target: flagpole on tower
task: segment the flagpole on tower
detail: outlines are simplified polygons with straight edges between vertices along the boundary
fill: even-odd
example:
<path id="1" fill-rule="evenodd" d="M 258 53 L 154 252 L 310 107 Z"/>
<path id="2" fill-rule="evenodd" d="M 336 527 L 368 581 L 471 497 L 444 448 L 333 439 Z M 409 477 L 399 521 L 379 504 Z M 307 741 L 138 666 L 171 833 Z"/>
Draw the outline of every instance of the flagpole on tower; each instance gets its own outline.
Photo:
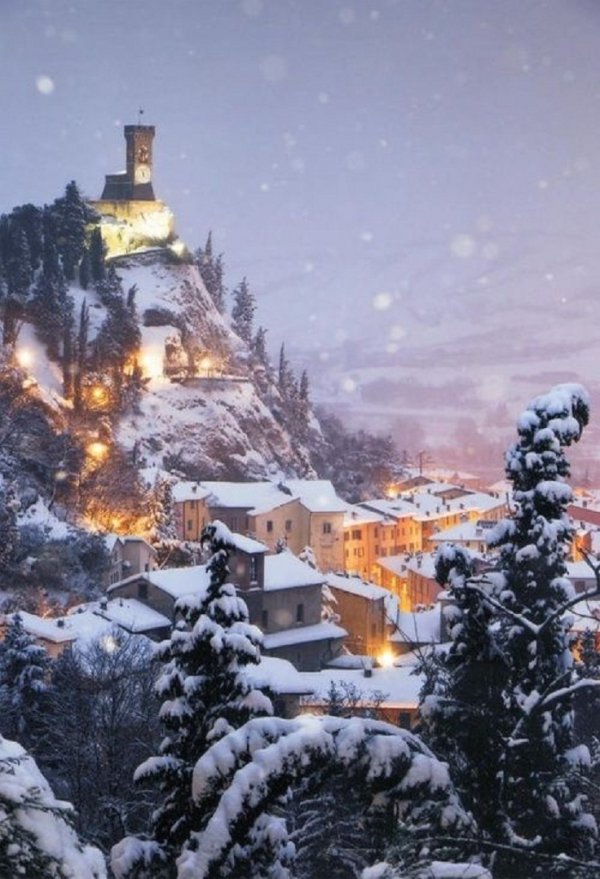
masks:
<path id="1" fill-rule="evenodd" d="M 144 113 L 144 110 L 141 108 L 139 108 L 138 113 L 138 119 L 137 123 L 139 127 L 140 126 L 142 122 L 142 117 Z"/>

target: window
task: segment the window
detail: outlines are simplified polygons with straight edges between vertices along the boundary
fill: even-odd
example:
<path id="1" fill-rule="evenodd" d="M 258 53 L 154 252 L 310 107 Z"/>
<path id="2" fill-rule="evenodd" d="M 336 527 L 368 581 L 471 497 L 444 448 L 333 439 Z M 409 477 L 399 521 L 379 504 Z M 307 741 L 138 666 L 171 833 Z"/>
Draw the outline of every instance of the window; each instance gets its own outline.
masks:
<path id="1" fill-rule="evenodd" d="M 233 531 L 237 531 L 238 524 L 237 519 L 237 517 L 232 517 L 231 520 L 231 530 Z"/>
<path id="2" fill-rule="evenodd" d="M 285 523 L 285 529 L 286 533 L 290 533 L 292 530 L 292 520 L 286 520 Z"/>
<path id="3" fill-rule="evenodd" d="M 255 583 L 257 579 L 257 561 L 255 556 L 250 557 L 249 571 L 250 581 Z"/>
<path id="4" fill-rule="evenodd" d="M 411 729 L 411 716 L 409 712 L 400 711 L 398 717 L 398 726 L 403 729 Z"/>
<path id="5" fill-rule="evenodd" d="M 377 538 L 378 538 L 379 534 L 378 529 L 378 527 L 375 527 L 374 530 L 374 537 Z"/>
<path id="6" fill-rule="evenodd" d="M 187 530 L 190 531 L 191 531 L 193 527 L 193 523 L 192 520 L 188 519 L 187 522 Z"/>
<path id="7" fill-rule="evenodd" d="M 148 586 L 147 582 L 140 582 L 138 585 L 138 598 L 142 600 L 146 600 L 148 596 Z"/>
<path id="8" fill-rule="evenodd" d="M 371 634 L 372 638 L 376 638 L 377 636 L 377 625 L 374 621 L 371 625 Z"/>
<path id="9" fill-rule="evenodd" d="M 350 532 L 346 531 L 345 533 L 344 531 L 344 539 L 345 541 L 349 541 L 350 539 Z"/>
<path id="10" fill-rule="evenodd" d="M 331 534 L 332 532 L 332 527 L 331 522 L 324 522 L 322 526 L 322 533 L 325 534 Z"/>
<path id="11" fill-rule="evenodd" d="M 268 610 L 264 609 L 262 611 L 262 626 L 263 630 L 267 631 L 268 629 L 269 621 L 269 617 Z"/>
<path id="12" fill-rule="evenodd" d="M 361 540 L 362 538 L 362 533 L 360 529 L 357 529 L 352 531 L 352 539 L 355 540 Z"/>
<path id="13" fill-rule="evenodd" d="M 297 605 L 296 614 L 296 620 L 299 624 L 300 623 L 304 622 L 304 605 L 305 604 L 301 603 Z"/>

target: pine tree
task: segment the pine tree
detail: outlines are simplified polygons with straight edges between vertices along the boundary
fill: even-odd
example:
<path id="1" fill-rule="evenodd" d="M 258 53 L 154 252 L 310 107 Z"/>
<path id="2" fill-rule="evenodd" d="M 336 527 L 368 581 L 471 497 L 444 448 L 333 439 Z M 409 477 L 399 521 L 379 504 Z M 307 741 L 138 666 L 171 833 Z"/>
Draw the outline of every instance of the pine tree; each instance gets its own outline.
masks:
<path id="1" fill-rule="evenodd" d="M 247 608 L 228 579 L 228 558 L 235 539 L 222 523 L 214 523 L 205 530 L 203 541 L 209 545 L 212 555 L 205 569 L 209 583 L 196 594 L 179 600 L 176 609 L 181 618 L 170 639 L 159 646 L 159 657 L 167 665 L 157 684 L 157 693 L 164 701 L 159 715 L 167 731 L 158 757 L 152 757 L 138 768 L 136 778 L 140 781 L 159 784 L 164 798 L 153 816 L 152 841 L 142 846 L 139 840 L 131 840 L 132 852 L 140 851 L 138 859 L 132 858 L 132 872 L 119 874 L 139 877 L 160 875 L 158 864 L 172 861 L 192 831 L 203 828 L 210 815 L 196 809 L 192 796 L 192 773 L 196 761 L 215 742 L 253 717 L 272 714 L 270 699 L 249 684 L 244 672 L 245 666 L 259 662 L 260 632 L 249 624 Z M 141 868 L 144 863 L 152 865 L 147 873 Z"/>
<path id="2" fill-rule="evenodd" d="M 267 368 L 271 366 L 266 347 L 266 335 L 267 331 L 261 326 L 259 326 L 252 342 L 252 350 L 255 357 L 259 362 Z"/>
<path id="3" fill-rule="evenodd" d="M 35 639 L 24 631 L 20 615 L 15 614 L 8 625 L 4 640 L 0 644 L 0 733 L 6 737 L 17 737 L 25 746 L 30 747 L 36 743 L 35 732 L 41 727 L 44 702 L 48 689 L 45 679 L 50 666 L 50 660 L 44 648 L 36 644 Z"/>
<path id="4" fill-rule="evenodd" d="M 15 565 L 19 543 L 19 532 L 17 524 L 17 513 L 19 504 L 12 487 L 0 488 L 0 569 L 9 570 Z"/>
<path id="5" fill-rule="evenodd" d="M 222 254 L 215 258 L 213 252 L 212 235 L 210 231 L 204 249 L 198 248 L 195 255 L 198 268 L 203 282 L 216 307 L 220 313 L 224 313 L 226 292 L 223 281 L 224 277 L 224 268 Z"/>
<path id="6" fill-rule="evenodd" d="M 73 383 L 73 394 L 75 411 L 80 412 L 83 404 L 82 392 L 83 384 L 87 371 L 87 355 L 89 324 L 89 309 L 85 300 L 81 304 L 78 331 L 75 346 L 75 365 Z"/>
<path id="7" fill-rule="evenodd" d="M 83 844 L 78 838 L 72 827 L 72 808 L 70 804 L 57 799 L 32 757 L 17 743 L 0 737 L 0 811 L 2 818 L 0 825 L 0 877 L 25 877 L 33 879 L 64 879 L 69 876 L 79 879 L 107 879 L 104 858 L 99 850 Z"/>
<path id="8" fill-rule="evenodd" d="M 76 272 L 84 250 L 86 227 L 92 213 L 83 200 L 75 181 L 71 181 L 66 188 L 64 196 L 54 202 L 53 209 L 57 231 L 57 242 L 62 261 L 62 265 L 65 277 L 69 281 L 75 280 Z"/>
<path id="9" fill-rule="evenodd" d="M 56 274 L 46 273 L 43 268 L 36 281 L 33 289 L 29 306 L 29 312 L 36 325 L 36 333 L 47 346 L 49 355 L 54 359 L 58 359 L 64 332 L 70 321 L 72 313 L 72 301 L 68 295 L 67 286 L 62 271 L 59 266 Z"/>
<path id="10" fill-rule="evenodd" d="M 278 387 L 284 401 L 290 402 L 293 398 L 296 392 L 296 384 L 293 372 L 285 353 L 285 345 L 283 342 L 280 349 L 278 372 Z"/>
<path id="11" fill-rule="evenodd" d="M 232 310 L 232 318 L 233 328 L 239 337 L 249 345 L 252 341 L 254 313 L 256 309 L 255 299 L 249 288 L 246 277 L 233 291 L 234 303 Z"/>
<path id="12" fill-rule="evenodd" d="M 29 290 L 33 277 L 33 269 L 30 249 L 25 231 L 16 224 L 8 224 L 8 242 L 4 273 L 6 286 L 2 304 L 3 316 L 3 338 L 4 344 L 11 346 L 15 344 L 20 328 L 20 323 L 26 311 Z"/>
<path id="13" fill-rule="evenodd" d="M 582 687 L 596 688 L 597 682 L 577 677 L 572 658 L 565 611 L 577 601 L 565 576 L 567 552 L 574 530 L 565 512 L 572 495 L 565 481 L 570 469 L 563 449 L 579 439 L 589 417 L 587 394 L 579 385 L 561 385 L 533 401 L 518 421 L 519 440 L 507 452 L 506 471 L 514 486 L 515 514 L 498 525 L 493 539 L 500 550 L 499 569 L 482 577 L 473 577 L 471 557 L 464 549 L 445 548 L 438 560 L 438 580 L 447 581 L 456 604 L 450 630 L 453 645 L 430 674 L 422 711 L 430 745 L 453 766 L 458 787 L 488 840 L 509 849 L 496 853 L 497 876 L 562 875 L 559 855 L 589 856 L 595 832 L 577 788 L 574 764 L 588 759 L 585 749 L 574 749 L 572 701 Z M 536 861 L 536 853 L 557 857 L 551 874 L 548 860 Z"/>
<path id="14" fill-rule="evenodd" d="M 93 282 L 99 282 L 104 280 L 106 273 L 106 249 L 102 237 L 101 229 L 97 226 L 91 230 L 89 245 L 90 271 Z"/>

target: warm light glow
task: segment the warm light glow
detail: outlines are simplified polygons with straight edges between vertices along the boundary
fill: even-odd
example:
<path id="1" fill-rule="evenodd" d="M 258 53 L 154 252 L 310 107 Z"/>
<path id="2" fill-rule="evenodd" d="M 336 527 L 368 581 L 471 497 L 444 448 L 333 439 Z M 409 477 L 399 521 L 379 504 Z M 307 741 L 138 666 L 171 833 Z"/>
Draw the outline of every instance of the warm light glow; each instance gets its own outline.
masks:
<path id="1" fill-rule="evenodd" d="M 389 668 L 393 666 L 394 661 L 395 657 L 391 650 L 387 649 L 379 654 L 377 658 L 379 665 L 384 668 Z"/>
<path id="2" fill-rule="evenodd" d="M 163 352 L 156 349 L 148 348 L 141 351 L 139 359 L 139 364 L 144 376 L 152 378 L 163 376 Z"/>
<path id="3" fill-rule="evenodd" d="M 104 443 L 97 441 L 90 443 L 87 447 L 87 451 L 89 455 L 93 458 L 97 460 L 101 460 L 107 455 L 108 451 L 108 446 Z"/>
<path id="4" fill-rule="evenodd" d="M 396 499 L 398 496 L 398 492 L 394 485 L 391 485 L 386 488 L 386 496 L 390 499 Z"/>
<path id="5" fill-rule="evenodd" d="M 91 393 L 93 399 L 96 403 L 100 403 L 105 402 L 107 397 L 107 393 L 105 388 L 99 385 L 100 386 L 94 386 Z"/>
<path id="6" fill-rule="evenodd" d="M 22 347 L 17 349 L 15 354 L 18 365 L 23 368 L 27 369 L 33 366 L 34 360 L 34 355 L 32 350 L 26 347 Z"/>
<path id="7" fill-rule="evenodd" d="M 208 372 L 212 367 L 212 361 L 210 357 L 204 356 L 200 362 L 200 367 L 203 371 Z"/>

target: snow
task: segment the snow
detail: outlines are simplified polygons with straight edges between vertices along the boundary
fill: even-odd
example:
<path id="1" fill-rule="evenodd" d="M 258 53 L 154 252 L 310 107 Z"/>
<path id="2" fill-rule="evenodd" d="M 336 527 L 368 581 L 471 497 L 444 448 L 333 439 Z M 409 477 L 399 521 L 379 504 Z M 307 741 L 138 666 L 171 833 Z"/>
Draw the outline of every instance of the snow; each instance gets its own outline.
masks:
<path id="1" fill-rule="evenodd" d="M 322 622 L 313 625 L 297 627 L 293 629 L 287 629 L 274 633 L 264 635 L 263 639 L 264 649 L 269 650 L 287 646 L 332 639 L 341 639 L 347 637 L 348 632 L 340 626 L 327 622 Z"/>
<path id="2" fill-rule="evenodd" d="M 10 835 L 10 828 L 19 827 L 31 834 L 35 849 L 58 862 L 61 875 L 68 879 L 106 879 L 106 870 L 103 856 L 99 850 L 91 846 L 82 846 L 70 822 L 71 804 L 56 799 L 48 783 L 33 760 L 19 744 L 0 737 L 0 804 L 4 800 L 15 806 L 7 814 L 0 805 L 0 823 L 7 827 Z M 0 831 L 0 838 L 4 847 L 6 839 Z M 16 861 L 19 852 L 14 853 Z"/>
<path id="3" fill-rule="evenodd" d="M 40 496 L 34 503 L 18 514 L 18 521 L 20 525 L 35 525 L 42 528 L 48 540 L 63 540 L 71 534 L 72 530 L 68 524 L 59 518 L 49 510 L 44 500 Z"/>
<path id="4" fill-rule="evenodd" d="M 157 611 L 137 600 L 132 598 L 118 598 L 108 601 L 96 601 L 83 606 L 83 611 L 78 608 L 70 609 L 69 615 L 77 614 L 88 610 L 105 619 L 132 633 L 141 633 L 171 626 L 171 620 Z"/>
<path id="5" fill-rule="evenodd" d="M 243 674 L 253 688 L 268 688 L 275 694 L 300 694 L 305 695 L 312 692 L 299 671 L 294 667 L 292 663 L 284 659 L 262 656 L 259 665 L 250 664 L 244 668 Z"/>
<path id="6" fill-rule="evenodd" d="M 112 624 L 89 610 L 59 618 L 43 617 L 20 610 L 18 614 L 20 616 L 24 630 L 36 638 L 45 640 L 55 643 L 62 643 L 82 640 L 91 641 L 98 639 L 110 634 L 112 630 Z M 5 618 L 9 622 L 17 614 L 7 614 Z"/>
<path id="7" fill-rule="evenodd" d="M 264 591 L 271 591 L 313 585 L 322 585 L 325 580 L 325 576 L 289 552 L 282 552 L 277 554 L 266 556 L 264 562 Z"/>
<path id="8" fill-rule="evenodd" d="M 387 600 L 392 594 L 386 589 L 368 581 L 363 580 L 359 577 L 328 573 L 326 576 L 326 583 L 330 587 L 374 601 L 382 599 Z"/>
<path id="9" fill-rule="evenodd" d="M 227 508 L 237 508 L 246 509 L 250 515 L 263 514 L 295 500 L 299 497 L 282 489 L 280 484 L 268 481 L 242 482 L 228 482 L 206 481 L 201 483 L 202 489 L 211 495 L 211 505 Z"/>
<path id="10" fill-rule="evenodd" d="M 413 656 L 412 661 L 403 666 L 387 668 L 372 668 L 370 677 L 365 677 L 364 669 L 351 669 L 327 668 L 317 672 L 299 672 L 305 685 L 314 695 L 303 700 L 304 704 L 314 706 L 324 704 L 327 700 L 327 694 L 333 684 L 339 689 L 343 684 L 355 687 L 360 693 L 363 701 L 368 704 L 379 701 L 382 709 L 416 710 L 419 704 L 419 695 L 423 682 L 423 677 L 414 674 L 415 660 Z"/>
<path id="11" fill-rule="evenodd" d="M 315 513 L 324 512 L 346 512 L 347 505 L 336 493 L 332 483 L 328 480 L 289 479 L 285 481 L 285 486 L 295 495 L 299 496 L 303 506 L 308 510 Z"/>
<path id="12" fill-rule="evenodd" d="M 469 863 L 455 863 L 434 861 L 419 875 L 418 879 L 492 879 L 492 874 L 485 868 L 479 864 Z"/>
<path id="13" fill-rule="evenodd" d="M 414 555 L 403 554 L 378 558 L 377 563 L 379 566 L 397 575 L 406 575 L 408 571 L 414 573 L 431 580 L 435 580 L 435 555 L 430 553 L 419 553 Z"/>
<path id="14" fill-rule="evenodd" d="M 21 361 L 29 374 L 35 379 L 39 387 L 39 391 L 43 399 L 54 407 L 63 403 L 63 397 L 62 372 L 59 365 L 49 360 L 45 346 L 38 338 L 32 324 L 24 322 L 21 327 L 16 346 L 16 352 L 18 360 L 20 352 L 26 352 L 28 356 L 26 366 L 24 360 Z"/>
<path id="15" fill-rule="evenodd" d="M 221 540 L 225 543 L 246 554 L 262 554 L 268 552 L 268 547 L 258 541 L 240 534 L 232 531 L 223 523 L 218 520 L 214 520 L 211 524 L 215 531 L 215 538 Z"/>
<path id="16" fill-rule="evenodd" d="M 356 526 L 381 523 L 385 521 L 385 517 L 381 514 L 357 505 L 347 504 L 344 517 L 344 527 L 348 528 Z"/>
<path id="17" fill-rule="evenodd" d="M 497 523 L 484 520 L 470 520 L 467 522 L 462 522 L 457 525 L 448 528 L 431 535 L 430 540 L 435 543 L 449 542 L 453 543 L 468 542 L 474 542 L 476 541 L 487 544 L 492 528 Z"/>
<path id="18" fill-rule="evenodd" d="M 210 575 L 206 572 L 206 565 L 197 565 L 184 568 L 161 569 L 133 575 L 109 587 L 106 593 L 110 593 L 130 583 L 142 579 L 176 599 L 185 596 L 198 593 L 204 593 L 210 584 Z"/>
<path id="19" fill-rule="evenodd" d="M 414 613 L 398 611 L 394 616 L 390 615 L 389 619 L 395 628 L 394 632 L 389 636 L 389 640 L 395 643 L 425 644 L 440 643 L 442 615 L 441 606 L 437 603 L 433 608 Z"/>

